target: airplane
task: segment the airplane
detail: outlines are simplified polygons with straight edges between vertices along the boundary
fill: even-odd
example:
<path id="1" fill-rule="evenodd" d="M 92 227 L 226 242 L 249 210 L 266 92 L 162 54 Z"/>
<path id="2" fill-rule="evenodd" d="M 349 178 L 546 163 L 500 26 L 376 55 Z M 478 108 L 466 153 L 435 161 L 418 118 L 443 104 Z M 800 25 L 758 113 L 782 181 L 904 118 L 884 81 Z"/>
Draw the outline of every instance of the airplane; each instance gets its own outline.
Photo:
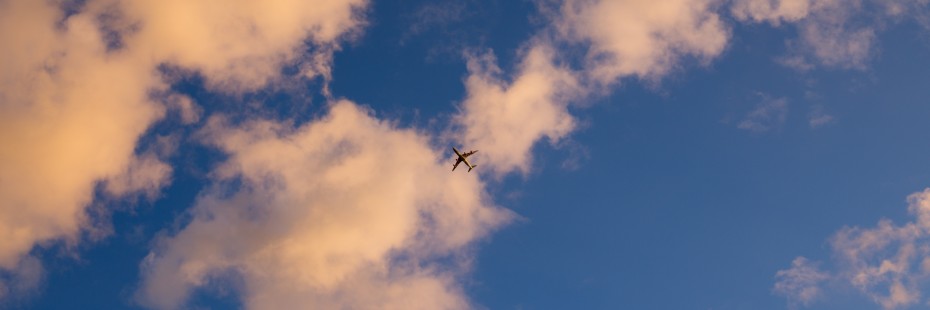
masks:
<path id="1" fill-rule="evenodd" d="M 476 165 L 472 165 L 465 159 L 469 156 L 477 152 L 477 150 L 473 150 L 469 152 L 463 154 L 458 151 L 454 146 L 453 150 L 457 156 L 457 158 L 453 166 L 452 172 L 453 171 L 454 171 L 460 163 L 464 162 L 469 168 L 468 171 L 469 172 L 476 167 L 478 166 Z"/>

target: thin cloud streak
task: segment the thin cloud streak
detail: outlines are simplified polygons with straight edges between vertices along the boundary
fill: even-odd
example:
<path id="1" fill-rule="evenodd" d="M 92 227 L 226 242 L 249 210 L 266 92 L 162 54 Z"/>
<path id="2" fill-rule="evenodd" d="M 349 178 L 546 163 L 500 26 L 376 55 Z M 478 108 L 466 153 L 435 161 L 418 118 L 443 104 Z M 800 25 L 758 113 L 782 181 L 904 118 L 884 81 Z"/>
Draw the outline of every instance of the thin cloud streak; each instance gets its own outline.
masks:
<path id="1" fill-rule="evenodd" d="M 814 105 L 808 115 L 808 122 L 810 127 L 815 129 L 835 122 L 836 120 L 834 116 L 826 113 L 823 105 Z"/>
<path id="2" fill-rule="evenodd" d="M 737 126 L 740 129 L 761 133 L 782 128 L 787 118 L 788 112 L 788 103 L 786 98 L 770 98 L 765 95 L 761 95 L 763 100 L 758 104 L 754 110 L 750 112 L 741 120 Z"/>

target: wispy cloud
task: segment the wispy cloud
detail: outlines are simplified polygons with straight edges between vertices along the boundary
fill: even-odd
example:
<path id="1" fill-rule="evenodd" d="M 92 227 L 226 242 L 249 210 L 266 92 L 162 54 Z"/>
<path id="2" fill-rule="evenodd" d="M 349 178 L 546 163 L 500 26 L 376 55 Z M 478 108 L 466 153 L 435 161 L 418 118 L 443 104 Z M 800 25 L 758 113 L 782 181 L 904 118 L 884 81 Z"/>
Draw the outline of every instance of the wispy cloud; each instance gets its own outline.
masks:
<path id="1" fill-rule="evenodd" d="M 763 100 L 758 104 L 754 110 L 748 113 L 737 125 L 738 128 L 755 132 L 765 132 L 780 129 L 786 121 L 788 113 L 788 103 L 786 98 L 771 98 L 765 95 L 761 95 Z"/>
<path id="2" fill-rule="evenodd" d="M 3 277 L 0 277 L 0 299 L 7 301 L 25 298 L 34 295 L 45 280 L 45 271 L 40 261 L 33 257 L 27 257 L 18 261 L 16 267 L 4 272 L 0 271 Z"/>
<path id="3" fill-rule="evenodd" d="M 915 218 L 899 226 L 886 219 L 880 220 L 876 226 L 871 228 L 847 227 L 840 230 L 831 238 L 830 243 L 836 260 L 830 280 L 841 282 L 855 288 L 885 309 L 895 309 L 915 305 L 925 300 L 920 289 L 930 278 L 930 188 L 908 196 L 908 211 Z M 806 288 L 812 295 L 817 296 L 820 291 L 815 283 L 824 280 L 824 273 L 819 271 L 806 260 L 798 261 L 797 258 L 788 271 L 779 271 L 776 292 L 780 286 L 790 300 L 800 300 Z"/>
<path id="4" fill-rule="evenodd" d="M 819 269 L 818 265 L 811 262 L 803 257 L 797 257 L 792 262 L 790 269 L 781 270 L 776 273 L 776 282 L 773 288 L 774 293 L 785 297 L 792 308 L 799 306 L 808 306 L 813 301 L 821 295 L 820 284 L 829 278 L 829 275 Z"/>
<path id="5" fill-rule="evenodd" d="M 823 105 L 813 105 L 808 115 L 808 123 L 811 128 L 818 128 L 835 122 L 834 116 L 826 113 Z"/>
<path id="6" fill-rule="evenodd" d="M 791 25 L 797 29 L 798 38 L 788 42 L 789 54 L 780 59 L 783 64 L 801 70 L 808 70 L 816 64 L 830 67 L 863 69 L 875 53 L 877 37 L 888 24 L 907 19 L 927 20 L 927 16 L 922 15 L 929 7 L 930 3 L 920 0 L 887 1 L 879 0 L 735 0 L 730 8 L 732 14 L 739 20 L 745 22 L 766 22 L 776 26 Z"/>

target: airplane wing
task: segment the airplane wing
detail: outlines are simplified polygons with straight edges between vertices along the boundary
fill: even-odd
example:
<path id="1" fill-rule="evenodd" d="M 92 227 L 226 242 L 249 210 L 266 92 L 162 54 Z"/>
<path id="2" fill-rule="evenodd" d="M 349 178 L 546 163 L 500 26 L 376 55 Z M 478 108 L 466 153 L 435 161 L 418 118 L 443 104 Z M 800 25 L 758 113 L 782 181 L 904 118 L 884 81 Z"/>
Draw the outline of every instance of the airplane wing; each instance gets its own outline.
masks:
<path id="1" fill-rule="evenodd" d="M 463 160 L 460 158 L 458 158 L 454 164 L 453 167 L 452 171 L 454 171 L 457 167 Z"/>
<path id="2" fill-rule="evenodd" d="M 467 157 L 477 152 L 477 150 L 472 150 L 472 151 L 462 154 L 462 157 Z"/>

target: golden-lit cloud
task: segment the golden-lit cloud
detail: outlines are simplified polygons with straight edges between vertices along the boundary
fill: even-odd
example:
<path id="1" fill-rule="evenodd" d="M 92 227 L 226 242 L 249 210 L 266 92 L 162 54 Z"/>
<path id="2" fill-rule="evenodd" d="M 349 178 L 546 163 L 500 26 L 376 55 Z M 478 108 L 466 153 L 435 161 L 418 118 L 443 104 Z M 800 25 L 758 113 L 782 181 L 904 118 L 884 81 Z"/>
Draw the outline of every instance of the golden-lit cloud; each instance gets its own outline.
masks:
<path id="1" fill-rule="evenodd" d="M 330 56 L 340 38 L 358 28 L 362 23 L 356 12 L 367 3 L 361 0 L 317 1 L 127 1 L 103 0 L 69 3 L 77 12 L 65 12 L 60 1 L 0 0 L 0 41 L 4 47 L 0 59 L 0 241 L 0 269 L 17 270 L 34 246 L 57 240 L 77 242 L 88 221 L 85 209 L 93 200 L 95 185 L 105 182 L 106 193 L 118 196 L 139 192 L 154 196 L 170 180 L 171 168 L 152 153 L 136 155 L 137 140 L 152 124 L 163 117 L 167 108 L 178 109 L 185 124 L 196 122 L 200 116 L 200 109 L 191 100 L 170 96 L 168 101 L 150 96 L 168 89 L 156 70 L 164 64 L 200 71 L 213 89 L 226 92 L 239 92 L 257 88 L 278 77 L 282 64 L 300 65 L 305 76 L 328 75 Z M 306 52 L 308 42 L 316 48 L 313 52 Z"/>
<path id="2" fill-rule="evenodd" d="M 460 111 L 455 117 L 456 130 L 451 137 L 464 147 L 489 150 L 476 154 L 475 160 L 497 177 L 517 170 L 525 175 L 531 170 L 533 146 L 541 139 L 556 143 L 565 138 L 576 128 L 576 121 L 569 111 L 570 103 L 591 97 L 620 79 L 629 77 L 656 80 L 666 75 L 685 57 L 707 61 L 721 54 L 729 36 L 728 30 L 715 12 L 711 1 L 694 1 L 686 0 L 664 1 L 628 0 L 618 1 L 570 0 L 561 3 L 551 18 L 553 25 L 527 42 L 520 56 L 516 72 L 508 74 L 500 70 L 491 52 L 468 57 L 469 74 L 466 80 L 467 96 L 460 105 Z M 560 63 L 573 63 L 555 47 L 566 43 L 585 47 L 588 53 L 580 68 L 572 68 Z"/>
<path id="3" fill-rule="evenodd" d="M 300 0 L 240 1 L 211 0 L 205 1 L 170 0 L 118 1 L 110 0 L 98 3 L 101 11 L 124 17 L 112 27 L 125 36 L 125 46 L 133 50 L 139 50 L 142 57 L 149 57 L 178 66 L 199 70 L 216 90 L 237 92 L 254 89 L 279 76 L 280 67 L 300 59 L 303 74 L 310 76 L 325 74 L 329 69 L 328 56 L 341 38 L 358 30 L 363 22 L 356 13 L 367 4 L 367 0 L 326 0 L 304 1 Z M 306 56 L 307 41 L 317 50 L 314 58 Z"/>
<path id="4" fill-rule="evenodd" d="M 448 149 L 433 149 L 427 135 L 410 129 L 402 129 L 373 117 L 370 112 L 346 100 L 330 105 L 328 115 L 296 128 L 286 123 L 257 120 L 236 127 L 216 116 L 199 135 L 230 156 L 213 174 L 215 187 L 202 193 L 191 213 L 192 220 L 175 234 L 162 240 L 143 265 L 145 279 L 138 296 L 144 305 L 164 309 L 183 308 L 191 290 L 211 284 L 211 280 L 231 272 L 242 279 L 241 298 L 248 309 L 278 309 L 310 304 L 317 308 L 382 309 L 463 309 L 471 307 L 457 280 L 461 272 L 468 271 L 470 245 L 510 219 L 512 214 L 493 205 L 476 174 L 450 173 Z"/>
<path id="5" fill-rule="evenodd" d="M 159 240 L 144 262 L 138 301 L 153 308 L 183 308 L 193 290 L 225 284 L 240 292 L 246 308 L 279 309 L 309 304 L 319 308 L 452 309 L 472 308 L 460 281 L 470 266 L 472 245 L 514 216 L 492 203 L 479 176 L 487 170 L 492 176 L 531 172 L 534 145 L 542 139 L 554 143 L 566 139 L 579 124 L 570 113 L 571 103 L 593 95 L 625 78 L 661 79 L 687 59 L 707 62 L 725 50 L 730 32 L 717 13 L 719 2 L 708 0 L 568 0 L 560 4 L 551 26 L 525 44 L 513 73 L 503 72 L 491 52 L 469 56 L 466 95 L 452 119 L 456 130 L 444 133 L 468 149 L 481 149 L 474 159 L 481 167 L 476 173 L 451 173 L 449 150 L 432 146 L 432 134 L 398 127 L 349 101 L 332 102 L 327 115 L 299 126 L 280 121 L 248 120 L 238 125 L 207 115 L 192 99 L 170 93 L 158 70 L 163 64 L 200 72 L 210 92 L 242 93 L 278 82 L 282 66 L 296 66 L 303 77 L 330 79 L 332 54 L 364 26 L 365 0 L 271 1 L 89 0 L 68 15 L 55 1 L 0 0 L 0 41 L 5 47 L 0 58 L 0 241 L 0 271 L 0 297 L 30 290 L 42 279 L 41 264 L 28 253 L 37 246 L 58 240 L 78 242 L 89 221 L 85 212 L 97 188 L 112 196 L 143 194 L 153 198 L 171 179 L 172 169 L 157 151 L 139 151 L 138 138 L 171 110 L 177 110 L 183 125 L 206 124 L 199 139 L 230 155 L 211 175 L 213 184 L 199 196 L 187 223 Z M 833 14 L 837 1 L 736 1 L 730 11 L 743 22 L 798 23 L 802 45 L 815 61 L 853 67 L 868 58 L 874 31 L 869 28 L 847 30 L 844 12 Z M 918 278 L 901 275 L 913 269 L 924 248 L 904 251 L 872 271 L 871 256 L 851 255 L 855 285 L 886 306 L 908 305 L 920 295 L 911 285 Z M 866 241 L 890 237 L 900 243 L 927 231 L 884 224 L 890 233 L 844 229 L 833 242 L 836 250 L 885 248 L 888 244 L 865 246 Z M 809 284 L 822 280 L 808 261 L 795 261 L 778 290 L 805 303 L 820 293 Z M 785 102 L 747 114 L 746 130 L 783 123 Z M 559 53 L 562 45 L 582 46 L 586 53 L 580 64 Z M 889 17 L 907 10 L 888 5 Z M 889 294 L 871 293 L 884 284 Z"/>
<path id="6" fill-rule="evenodd" d="M 566 3 L 564 18 L 557 18 L 559 35 L 551 39 L 540 37 L 527 41 L 515 73 L 509 74 L 499 68 L 491 52 L 468 56 L 467 94 L 453 118 L 454 131 L 446 134 L 468 149 L 482 149 L 473 159 L 482 166 L 477 173 L 450 174 L 452 161 L 447 149 L 433 150 L 429 134 L 396 128 L 346 100 L 332 105 L 328 116 L 297 127 L 273 121 L 251 121 L 235 126 L 215 117 L 201 136 L 231 156 L 214 174 L 216 185 L 202 194 L 191 214 L 191 222 L 169 237 L 164 238 L 143 264 L 144 280 L 137 297 L 144 305 L 167 309 L 184 307 L 192 291 L 217 284 L 230 277 L 241 279 L 241 299 L 249 309 L 289 308 L 296 304 L 312 304 L 324 308 L 456 309 L 471 308 L 458 279 L 468 269 L 469 245 L 510 219 L 511 214 L 493 206 L 477 176 L 487 170 L 496 178 L 511 172 L 530 172 L 533 146 L 542 138 L 557 143 L 577 126 L 569 111 L 569 103 L 590 94 L 591 90 L 628 75 L 654 79 L 668 72 L 680 57 L 712 58 L 722 51 L 728 34 L 707 2 L 678 1 L 671 5 L 659 5 L 630 0 L 618 6 L 606 2 Z M 563 65 L 551 40 L 566 41 L 565 35 L 583 35 L 592 46 L 591 64 L 576 70 Z M 612 21 L 632 16 L 637 20 L 619 24 Z M 654 11 L 661 13 L 644 17 L 639 14 Z M 639 40 L 624 39 L 632 33 Z"/>
<path id="7" fill-rule="evenodd" d="M 705 61 L 715 58 L 724 50 L 729 37 L 729 31 L 715 11 L 714 2 L 709 0 L 673 0 L 663 1 L 641 0 L 566 0 L 557 19 L 556 25 L 563 39 L 591 44 L 585 68 L 593 80 L 606 85 L 624 77 L 633 76 L 650 79 L 660 78 L 674 68 L 681 58 L 690 57 Z"/>
<path id="8" fill-rule="evenodd" d="M 554 143 L 574 130 L 575 122 L 568 110 L 568 101 L 579 95 L 581 91 L 578 81 L 571 70 L 553 64 L 553 51 L 546 45 L 536 45 L 526 52 L 513 82 L 504 81 L 493 55 L 487 54 L 470 57 L 468 64 L 470 74 L 466 81 L 467 97 L 461 104 L 461 110 L 454 122 L 462 129 L 456 132 L 456 138 L 468 148 L 485 149 L 474 157 L 483 165 L 482 170 L 488 170 L 499 176 L 514 171 L 519 171 L 525 174 L 529 172 L 532 158 L 531 151 L 534 144 L 543 137 Z"/>
<path id="9" fill-rule="evenodd" d="M 147 99 L 147 89 L 160 86 L 152 67 L 124 55 L 109 55 L 92 19 L 88 16 L 80 15 L 69 18 L 58 28 L 56 23 L 63 18 L 61 11 L 44 1 L 9 1 L 1 3 L 0 21 L 11 24 L 0 27 L 0 41 L 6 46 L 24 47 L 5 49 L 0 72 L 0 184 L 0 240 L 0 268 L 12 268 L 37 243 L 59 238 L 74 238 L 85 221 L 84 208 L 91 202 L 95 183 L 112 178 L 121 191 L 148 190 L 161 185 L 168 172 L 151 162 L 144 171 L 134 169 L 134 179 L 142 182 L 122 183 L 120 178 L 135 160 L 133 154 L 137 139 L 149 125 L 163 115 L 165 108 Z"/>

